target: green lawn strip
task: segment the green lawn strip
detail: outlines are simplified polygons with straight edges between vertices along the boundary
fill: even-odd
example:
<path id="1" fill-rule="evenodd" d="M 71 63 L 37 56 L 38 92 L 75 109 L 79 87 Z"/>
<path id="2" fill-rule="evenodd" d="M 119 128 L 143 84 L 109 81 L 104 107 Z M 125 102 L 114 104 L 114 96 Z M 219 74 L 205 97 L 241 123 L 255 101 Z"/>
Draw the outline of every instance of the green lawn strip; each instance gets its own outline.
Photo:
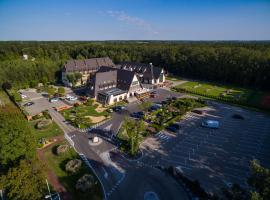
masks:
<path id="1" fill-rule="evenodd" d="M 166 76 L 167 81 L 168 80 L 175 81 L 182 81 L 183 79 L 181 77 L 173 75 L 168 75 L 170 76 Z"/>
<path id="2" fill-rule="evenodd" d="M 10 100 L 8 96 L 5 91 L 1 90 L 0 91 L 0 101 L 1 101 L 3 105 L 14 105 Z"/>
<path id="3" fill-rule="evenodd" d="M 213 98 L 219 100 L 229 101 L 232 103 L 242 104 L 246 106 L 252 106 L 260 108 L 261 106 L 261 101 L 265 93 L 261 91 L 257 91 L 250 89 L 232 87 L 228 86 L 216 85 L 208 83 L 192 81 L 190 81 L 183 84 L 179 85 L 174 88 L 178 89 L 176 88 L 184 89 L 186 92 L 208 97 Z"/>
<path id="4" fill-rule="evenodd" d="M 58 145 L 50 148 L 45 151 L 45 156 L 48 162 L 49 166 L 50 169 L 54 171 L 55 175 L 56 174 L 60 181 L 67 190 L 72 195 L 73 199 L 92 200 L 98 200 L 102 199 L 102 190 L 100 186 L 100 184 L 97 179 L 97 184 L 91 191 L 87 192 L 83 192 L 76 190 L 75 186 L 78 179 L 84 175 L 85 174 L 90 174 L 94 175 L 87 166 L 83 163 L 81 169 L 80 167 L 79 171 L 74 174 L 67 173 L 65 170 L 65 165 L 69 160 L 76 159 L 80 159 L 80 158 L 73 148 L 68 149 L 68 151 L 60 155 L 55 155 L 53 152 Z M 66 142 L 64 142 L 60 144 L 66 144 Z"/>
<path id="5" fill-rule="evenodd" d="M 38 129 L 37 130 L 36 125 L 39 121 L 40 120 L 34 120 L 29 122 L 35 133 L 35 138 L 36 136 L 37 141 L 42 138 L 49 138 L 55 136 L 62 135 L 63 133 L 63 132 L 55 122 L 51 122 L 53 123 L 49 125 L 48 126 L 43 128 L 44 129 Z"/>

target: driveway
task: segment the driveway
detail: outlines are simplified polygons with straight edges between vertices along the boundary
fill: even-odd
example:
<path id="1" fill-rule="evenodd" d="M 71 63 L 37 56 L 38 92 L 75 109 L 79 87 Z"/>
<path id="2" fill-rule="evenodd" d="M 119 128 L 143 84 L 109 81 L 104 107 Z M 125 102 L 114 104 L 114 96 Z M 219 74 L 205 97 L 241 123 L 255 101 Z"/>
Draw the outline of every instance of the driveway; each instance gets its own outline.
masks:
<path id="1" fill-rule="evenodd" d="M 56 102 L 49 102 L 48 98 L 46 97 L 46 93 L 37 93 L 35 89 L 30 89 L 26 90 L 20 90 L 21 94 L 25 95 L 28 97 L 22 100 L 24 101 L 21 104 L 27 112 L 29 115 L 34 116 L 46 110 L 55 108 L 60 107 L 71 106 L 64 102 L 65 101 L 60 100 Z M 33 102 L 34 104 L 30 106 L 25 106 L 23 105 L 27 102 Z"/>

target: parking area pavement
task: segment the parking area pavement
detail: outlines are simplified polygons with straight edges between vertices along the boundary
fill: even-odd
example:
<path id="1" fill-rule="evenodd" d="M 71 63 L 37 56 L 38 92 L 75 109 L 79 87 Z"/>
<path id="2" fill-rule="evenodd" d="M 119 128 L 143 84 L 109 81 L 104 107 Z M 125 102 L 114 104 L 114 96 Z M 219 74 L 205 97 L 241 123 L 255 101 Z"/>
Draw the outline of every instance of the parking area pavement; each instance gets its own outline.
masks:
<path id="1" fill-rule="evenodd" d="M 60 100 L 56 102 L 49 102 L 49 100 L 46 93 L 37 93 L 35 89 L 30 89 L 26 90 L 20 90 L 20 92 L 21 94 L 26 96 L 26 98 L 24 98 L 22 103 L 21 104 L 24 108 L 29 114 L 29 115 L 33 116 L 38 114 L 45 110 L 62 107 L 69 106 L 68 104 L 61 100 Z M 35 104 L 28 106 L 23 106 L 28 102 L 32 102 Z"/>
<path id="2" fill-rule="evenodd" d="M 264 114 L 218 103 L 211 103 L 206 115 L 202 116 L 192 113 L 188 113 L 180 123 L 182 128 L 174 137 L 167 137 L 166 131 L 146 140 L 142 145 L 145 153 L 144 161 L 149 164 L 180 167 L 185 175 L 193 179 L 199 180 L 204 188 L 210 191 L 215 191 L 231 183 L 237 183 L 244 186 L 246 185 L 246 180 L 250 173 L 249 166 L 251 160 L 256 159 L 265 167 L 270 167 L 270 117 Z M 201 122 L 206 119 L 212 119 L 220 121 L 220 129 L 213 129 L 205 128 L 200 126 Z M 236 119 L 231 116 L 236 113 L 242 115 L 246 119 Z"/>

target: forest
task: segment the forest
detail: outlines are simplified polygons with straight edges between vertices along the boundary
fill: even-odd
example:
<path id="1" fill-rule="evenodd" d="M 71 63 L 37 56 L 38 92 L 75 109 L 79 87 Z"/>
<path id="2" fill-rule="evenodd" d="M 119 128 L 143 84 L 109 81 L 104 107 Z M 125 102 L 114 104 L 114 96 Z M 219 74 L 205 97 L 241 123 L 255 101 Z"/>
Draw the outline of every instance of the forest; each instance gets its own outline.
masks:
<path id="1" fill-rule="evenodd" d="M 171 41 L 167 42 L 161 41 L 127 41 L 85 42 L 81 41 L 67 42 L 63 41 L 53 42 L 37 42 L 16 41 L 12 42 L 0 42 L 0 84 L 8 80 L 13 85 L 22 87 L 33 86 L 39 82 L 47 83 L 48 82 L 54 83 L 59 81 L 61 68 L 66 61 L 70 59 L 79 59 L 108 56 L 116 63 L 123 61 L 132 61 L 148 63 L 152 62 L 154 65 L 165 68 L 168 72 L 181 77 L 215 82 L 219 83 L 251 88 L 257 88 L 265 90 L 270 90 L 270 42 L 236 42 L 189 42 Z M 21 59 L 23 54 L 27 54 L 30 58 L 26 60 Z"/>

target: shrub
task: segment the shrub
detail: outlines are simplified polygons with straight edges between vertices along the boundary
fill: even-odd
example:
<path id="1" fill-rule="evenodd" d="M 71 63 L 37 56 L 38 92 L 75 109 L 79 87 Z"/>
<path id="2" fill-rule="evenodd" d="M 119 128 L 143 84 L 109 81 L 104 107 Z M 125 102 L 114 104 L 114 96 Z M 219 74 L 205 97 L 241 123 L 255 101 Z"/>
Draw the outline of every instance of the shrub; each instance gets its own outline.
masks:
<path id="1" fill-rule="evenodd" d="M 67 163 L 65 166 L 65 170 L 68 172 L 72 173 L 76 173 L 78 171 L 82 164 L 82 161 L 78 159 L 74 159 L 72 160 L 71 160 L 68 162 Z"/>
<path id="2" fill-rule="evenodd" d="M 36 124 L 36 128 L 39 129 L 43 129 L 49 126 L 52 122 L 52 120 L 48 119 L 44 119 L 40 121 Z"/>
<path id="3" fill-rule="evenodd" d="M 95 183 L 95 180 L 93 176 L 89 174 L 87 174 L 83 175 L 77 182 L 76 185 L 76 189 L 81 191 L 84 192 L 91 190 Z"/>
<path id="4" fill-rule="evenodd" d="M 56 149 L 56 154 L 59 155 L 66 152 L 68 149 L 68 145 L 59 145 Z"/>
<path id="5" fill-rule="evenodd" d="M 59 92 L 57 93 L 61 95 L 61 96 L 65 94 L 65 88 L 63 87 L 59 87 L 57 92 Z"/>

